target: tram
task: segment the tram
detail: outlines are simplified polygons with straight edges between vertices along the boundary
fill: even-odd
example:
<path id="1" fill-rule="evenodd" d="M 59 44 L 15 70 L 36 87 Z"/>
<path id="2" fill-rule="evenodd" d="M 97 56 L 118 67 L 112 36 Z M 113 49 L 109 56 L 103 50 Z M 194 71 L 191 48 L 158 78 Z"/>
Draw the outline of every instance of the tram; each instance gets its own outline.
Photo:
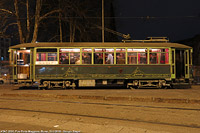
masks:
<path id="1" fill-rule="evenodd" d="M 40 84 L 39 87 L 48 89 L 57 87 L 65 89 L 67 88 L 88 87 L 99 87 L 116 86 L 125 86 L 129 88 L 175 88 L 179 86 L 185 86 L 190 87 L 192 80 L 192 54 L 193 50 L 192 47 L 176 43 L 171 43 L 165 38 L 150 38 L 147 40 L 128 40 L 120 42 L 107 42 L 103 43 L 99 42 L 55 42 L 26 43 L 13 46 L 9 48 L 10 65 L 12 70 L 12 80 L 20 84 L 30 85 L 36 82 Z"/>

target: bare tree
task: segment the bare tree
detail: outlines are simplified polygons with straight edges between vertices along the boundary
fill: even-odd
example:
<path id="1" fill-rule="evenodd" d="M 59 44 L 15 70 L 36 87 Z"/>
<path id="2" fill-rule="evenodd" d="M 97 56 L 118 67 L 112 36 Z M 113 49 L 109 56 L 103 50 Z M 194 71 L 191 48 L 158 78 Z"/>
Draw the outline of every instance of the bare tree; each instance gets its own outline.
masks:
<path id="1" fill-rule="evenodd" d="M 60 9 L 53 10 L 48 12 L 41 16 L 41 12 L 42 4 L 43 0 L 37 0 L 36 3 L 35 19 L 35 23 L 34 28 L 32 40 L 31 42 L 36 42 L 37 40 L 39 26 L 41 21 L 46 18 L 50 15 L 54 14 L 55 13 L 59 13 L 60 11 Z"/>
<path id="2" fill-rule="evenodd" d="M 37 0 L 33 1 L 29 0 L 0 0 L 0 23 L 1 21 L 0 30 L 0 34 L 6 34 L 6 31 L 11 31 L 8 29 L 12 28 L 13 33 L 16 31 L 20 43 L 32 42 L 36 42 L 37 40 L 42 41 L 48 41 L 46 40 L 55 41 L 68 41 L 72 42 L 77 41 L 96 41 L 101 40 L 101 31 L 94 28 L 93 24 L 101 25 L 101 18 L 99 20 L 98 16 L 101 16 L 101 10 L 98 12 L 101 7 L 101 0 L 94 1 L 88 0 Z"/>
<path id="3" fill-rule="evenodd" d="M 4 25 L 2 26 L 1 27 L 1 33 L 4 34 L 6 29 L 8 29 L 9 26 L 13 25 L 17 25 L 20 42 L 21 43 L 28 42 L 30 39 L 31 41 L 32 42 L 36 42 L 38 34 L 39 26 L 42 20 L 46 19 L 47 18 L 52 14 L 60 12 L 60 10 L 58 9 L 47 12 L 42 15 L 41 14 L 43 0 L 36 0 L 35 9 L 35 14 L 32 14 L 35 16 L 30 16 L 29 3 L 30 5 L 29 0 L 14 0 L 13 2 L 14 8 L 11 10 L 3 8 L 0 8 L 1 14 L 5 17 L 1 17 L 1 21 L 4 21 Z M 30 37 L 31 33 L 31 22 L 35 23 L 33 25 L 32 23 L 33 27 L 32 29 L 33 29 L 32 33 L 33 35 L 31 39 Z M 18 8 L 21 7 L 24 5 L 26 10 L 23 9 L 23 12 Z M 32 19 L 30 18 L 34 18 L 34 22 L 30 20 Z M 7 17 L 8 15 L 12 15 L 12 17 Z M 9 1 L 10 3 L 13 1 Z M 25 23 L 26 25 L 25 27 L 24 25 Z M 4 3 L 4 4 L 8 4 L 6 3 Z M 3 2 L 2 4 L 3 6 Z M 33 2 L 32 3 L 33 5 Z M 23 27 L 22 25 L 23 24 Z"/>

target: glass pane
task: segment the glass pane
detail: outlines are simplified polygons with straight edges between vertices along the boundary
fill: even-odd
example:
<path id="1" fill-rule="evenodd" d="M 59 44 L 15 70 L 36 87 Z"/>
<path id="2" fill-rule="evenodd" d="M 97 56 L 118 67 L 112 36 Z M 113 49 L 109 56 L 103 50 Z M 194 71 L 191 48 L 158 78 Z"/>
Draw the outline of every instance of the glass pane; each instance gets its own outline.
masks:
<path id="1" fill-rule="evenodd" d="M 108 49 L 110 48 L 104 49 L 100 48 L 96 48 L 95 50 L 94 48 L 94 52 L 114 52 L 114 49 Z"/>
<path id="2" fill-rule="evenodd" d="M 168 52 L 168 49 L 151 49 L 148 51 L 153 52 Z"/>
<path id="3" fill-rule="evenodd" d="M 137 64 L 137 53 L 128 53 L 128 64 Z"/>
<path id="4" fill-rule="evenodd" d="M 172 69 L 172 74 L 175 74 L 175 66 L 173 64 Z"/>
<path id="5" fill-rule="evenodd" d="M 14 64 L 18 63 L 17 62 L 16 57 L 17 59 L 17 53 L 18 52 L 14 51 Z"/>
<path id="6" fill-rule="evenodd" d="M 185 74 L 188 74 L 188 66 L 185 67 L 186 71 L 185 69 Z"/>
<path id="7" fill-rule="evenodd" d="M 185 51 L 185 62 L 186 60 L 185 64 L 188 64 L 188 53 L 189 52 Z"/>
<path id="8" fill-rule="evenodd" d="M 128 52 L 147 52 L 147 49 L 127 49 Z"/>
<path id="9" fill-rule="evenodd" d="M 147 53 L 138 53 L 138 63 L 141 64 L 147 64 Z"/>
<path id="10" fill-rule="evenodd" d="M 174 56 L 175 52 L 173 50 L 172 52 L 172 64 L 174 64 Z"/>
<path id="11" fill-rule="evenodd" d="M 167 53 L 161 53 L 160 62 L 160 64 L 168 64 L 169 62 L 169 54 Z"/>
<path id="12" fill-rule="evenodd" d="M 30 53 L 25 53 L 23 58 L 25 66 L 26 65 L 30 65 Z"/>
<path id="13" fill-rule="evenodd" d="M 159 49 L 151 49 L 148 51 L 153 52 L 161 52 L 163 50 Z"/>
<path id="14" fill-rule="evenodd" d="M 85 48 L 81 50 L 83 51 L 81 52 L 92 52 L 92 49 L 87 48 Z"/>
<path id="15" fill-rule="evenodd" d="M 46 61 L 46 53 L 37 53 L 37 55 L 36 60 L 39 61 Z"/>
<path id="16" fill-rule="evenodd" d="M 70 64 L 80 64 L 80 53 L 70 53 Z"/>
<path id="17" fill-rule="evenodd" d="M 105 52 L 114 52 L 114 49 L 105 49 Z"/>
<path id="18" fill-rule="evenodd" d="M 150 53 L 150 59 L 149 63 L 152 64 L 157 64 L 158 62 L 158 53 Z"/>
<path id="19" fill-rule="evenodd" d="M 57 61 L 57 53 L 48 53 L 48 61 Z"/>
<path id="20" fill-rule="evenodd" d="M 30 50 L 21 50 L 17 52 L 17 64 L 20 65 L 29 65 L 30 63 Z"/>
<path id="21" fill-rule="evenodd" d="M 112 53 L 106 53 L 105 56 L 105 62 L 106 60 L 105 64 L 114 64 L 114 54 Z"/>
<path id="22" fill-rule="evenodd" d="M 119 64 L 125 64 L 125 53 L 117 53 L 116 56 L 116 63 Z"/>
<path id="23" fill-rule="evenodd" d="M 72 49 L 60 49 L 60 52 L 80 52 L 80 49 L 76 48 Z"/>
<path id="24" fill-rule="evenodd" d="M 94 64 L 103 64 L 103 53 L 94 53 Z"/>
<path id="25" fill-rule="evenodd" d="M 11 50 L 9 58 L 11 59 L 9 59 L 12 64 L 13 61 L 13 55 L 14 51 L 12 50 Z"/>
<path id="26" fill-rule="evenodd" d="M 116 51 L 117 52 L 125 52 L 125 49 L 123 48 L 119 48 L 121 49 L 117 48 Z"/>
<path id="27" fill-rule="evenodd" d="M 91 55 L 93 54 L 89 53 L 83 53 L 82 56 L 82 64 L 91 64 L 91 58 L 92 56 Z"/>
<path id="28" fill-rule="evenodd" d="M 100 48 L 96 48 L 95 50 L 94 48 L 94 52 L 102 52 L 106 50 Z"/>
<path id="29" fill-rule="evenodd" d="M 58 63 L 63 64 L 69 64 L 69 54 L 67 53 L 60 53 L 60 62 Z"/>

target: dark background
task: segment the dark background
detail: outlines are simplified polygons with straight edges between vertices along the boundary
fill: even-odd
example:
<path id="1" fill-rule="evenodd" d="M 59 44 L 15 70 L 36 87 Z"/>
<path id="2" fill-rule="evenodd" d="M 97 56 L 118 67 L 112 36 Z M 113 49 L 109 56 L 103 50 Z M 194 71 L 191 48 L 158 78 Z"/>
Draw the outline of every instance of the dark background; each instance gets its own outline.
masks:
<path id="1" fill-rule="evenodd" d="M 170 41 L 177 41 L 186 39 L 191 38 L 200 33 L 200 0 L 114 0 L 114 6 L 116 17 L 120 17 L 116 19 L 116 27 L 117 31 L 131 34 L 132 39 L 143 39 L 148 36 L 165 36 L 169 37 Z"/>

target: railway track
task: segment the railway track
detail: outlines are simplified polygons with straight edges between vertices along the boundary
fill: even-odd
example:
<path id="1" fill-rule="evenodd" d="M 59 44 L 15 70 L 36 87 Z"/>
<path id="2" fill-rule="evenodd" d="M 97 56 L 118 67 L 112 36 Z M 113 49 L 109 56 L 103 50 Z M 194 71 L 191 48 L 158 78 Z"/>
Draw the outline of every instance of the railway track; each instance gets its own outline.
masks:
<path id="1" fill-rule="evenodd" d="M 114 120 L 132 122 L 143 123 L 159 125 L 171 126 L 184 127 L 191 128 L 200 129 L 200 125 L 198 124 L 183 124 L 166 122 L 162 122 L 151 120 L 142 120 L 127 118 L 121 118 L 104 116 L 96 115 L 90 115 L 78 113 L 68 113 L 53 111 L 48 111 L 25 109 L 14 108 L 6 107 L 0 107 L 0 110 L 13 111 L 22 112 L 37 113 L 50 114 L 63 115 L 72 116 L 83 117 L 92 118 L 103 119 Z M 168 107 L 152 106 L 134 105 L 120 104 L 102 103 L 84 102 L 66 101 L 48 100 L 43 100 L 23 99 L 5 98 L 0 98 L 1 102 L 6 101 L 17 101 L 34 102 L 38 102 L 59 103 L 79 104 L 91 105 L 104 106 L 113 106 L 128 107 L 141 108 L 145 108 L 162 109 L 175 110 L 182 111 L 180 110 L 189 111 L 200 111 L 200 109 L 190 108 L 182 108 Z"/>
<path id="2" fill-rule="evenodd" d="M 104 105 L 115 106 L 130 107 L 146 108 L 153 108 L 164 109 L 177 110 L 181 110 L 196 111 L 200 111 L 200 107 L 199 109 L 195 108 L 180 108 L 174 107 L 154 106 L 149 106 L 141 105 L 125 104 L 117 104 L 103 103 L 97 102 L 99 103 L 95 102 L 82 102 L 70 101 L 66 101 L 50 100 L 43 100 L 27 99 L 21 99 L 5 98 L 0 98 L 0 99 L 5 100 L 21 101 L 25 101 L 38 102 L 43 102 L 58 103 L 66 103 L 81 104 L 85 104 L 100 105 Z"/>
<path id="3" fill-rule="evenodd" d="M 160 125 L 174 126 L 183 127 L 192 128 L 196 128 L 200 129 L 200 126 L 198 125 L 191 124 L 191 125 L 182 124 L 170 123 L 162 122 L 148 121 L 133 119 L 118 118 L 110 117 L 99 116 L 91 115 L 76 114 L 68 113 L 57 112 L 43 111 L 34 110 L 22 109 L 6 108 L 0 108 L 0 110 L 15 111 L 19 111 L 37 113 L 43 113 L 50 114 L 63 115 L 83 117 L 96 118 L 104 119 L 115 120 L 126 121 L 131 122 L 135 122 L 146 123 Z"/>

